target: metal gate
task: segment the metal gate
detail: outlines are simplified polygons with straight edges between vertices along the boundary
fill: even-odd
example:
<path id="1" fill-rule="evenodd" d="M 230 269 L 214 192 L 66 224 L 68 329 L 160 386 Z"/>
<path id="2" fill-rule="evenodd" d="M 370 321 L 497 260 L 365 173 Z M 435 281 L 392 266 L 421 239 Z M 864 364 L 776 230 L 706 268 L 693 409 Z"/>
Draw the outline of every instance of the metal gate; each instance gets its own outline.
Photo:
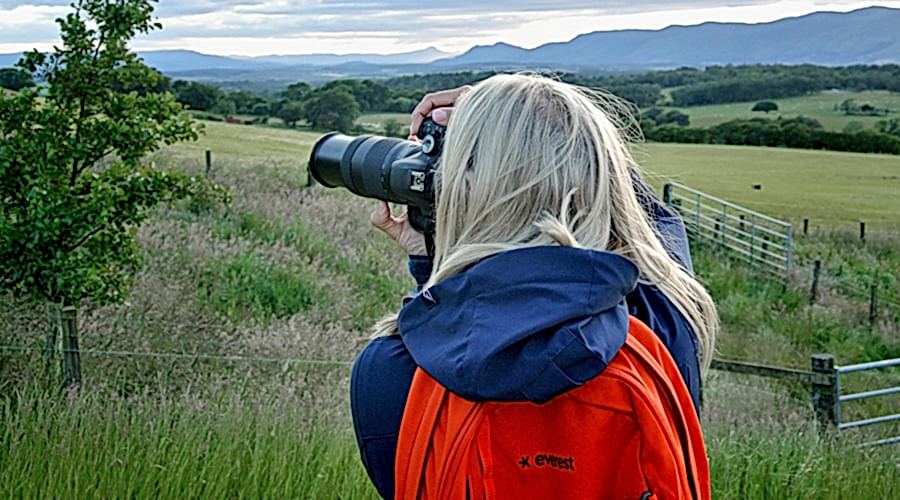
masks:
<path id="1" fill-rule="evenodd" d="M 717 244 L 742 260 L 775 276 L 788 281 L 792 267 L 792 251 L 793 229 L 791 224 L 740 206 L 672 181 L 664 186 L 664 200 L 667 205 L 678 212 L 683 219 L 689 235 Z"/>

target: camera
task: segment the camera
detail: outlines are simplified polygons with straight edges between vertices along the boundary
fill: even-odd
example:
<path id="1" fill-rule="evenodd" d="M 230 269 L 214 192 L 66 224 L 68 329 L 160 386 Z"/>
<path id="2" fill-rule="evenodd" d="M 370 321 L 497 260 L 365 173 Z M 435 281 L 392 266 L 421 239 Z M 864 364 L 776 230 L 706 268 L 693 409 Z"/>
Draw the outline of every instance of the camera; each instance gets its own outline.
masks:
<path id="1" fill-rule="evenodd" d="M 431 241 L 435 225 L 434 216 L 435 198 L 434 179 L 443 146 L 446 128 L 427 118 L 422 124 L 417 135 L 421 143 L 399 139 L 368 135 L 352 137 L 335 132 L 330 133 L 320 138 L 313 147 L 309 163 L 309 172 L 316 181 L 328 188 L 343 187 L 360 196 L 407 205 L 410 223 L 412 227 L 426 235 L 426 240 Z"/>

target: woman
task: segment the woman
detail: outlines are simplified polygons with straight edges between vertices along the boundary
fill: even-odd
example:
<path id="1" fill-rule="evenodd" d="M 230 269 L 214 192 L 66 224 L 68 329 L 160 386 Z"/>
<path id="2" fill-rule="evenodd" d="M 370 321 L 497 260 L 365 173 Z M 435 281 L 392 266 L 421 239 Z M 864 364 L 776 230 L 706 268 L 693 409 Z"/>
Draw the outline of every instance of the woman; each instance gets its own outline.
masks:
<path id="1" fill-rule="evenodd" d="M 424 292 L 399 312 L 376 325 L 376 337 L 360 355 L 353 369 L 351 396 L 354 424 L 364 464 L 381 496 L 393 496 L 395 451 L 406 397 L 417 366 L 457 395 L 472 401 L 547 401 L 601 374 L 606 365 L 592 359 L 611 359 L 622 345 L 624 310 L 646 323 L 669 349 L 697 407 L 701 366 L 709 363 L 718 326 L 714 304 L 703 286 L 692 276 L 682 224 L 641 181 L 625 143 L 610 115 L 598 108 L 595 97 L 575 87 L 535 75 L 497 75 L 475 86 L 431 95 L 414 112 L 412 133 L 430 112 L 439 123 L 454 105 L 447 133 L 438 186 L 434 264 L 419 256 L 425 247 L 403 218 L 393 218 L 384 204 L 372 221 L 410 251 L 410 270 Z M 559 362 L 561 342 L 576 342 L 582 354 Z M 546 378 L 548 366 L 560 373 Z"/>

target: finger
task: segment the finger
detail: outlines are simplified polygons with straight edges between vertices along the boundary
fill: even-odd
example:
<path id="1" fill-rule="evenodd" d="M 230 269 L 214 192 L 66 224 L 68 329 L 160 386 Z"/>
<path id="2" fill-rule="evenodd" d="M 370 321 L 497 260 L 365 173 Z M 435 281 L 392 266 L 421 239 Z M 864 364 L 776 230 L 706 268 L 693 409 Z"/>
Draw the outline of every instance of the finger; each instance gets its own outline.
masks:
<path id="1" fill-rule="evenodd" d="M 412 112 L 410 131 L 410 135 L 416 135 L 422 122 L 435 108 L 451 106 L 457 101 L 460 96 L 470 91 L 472 87 L 467 85 L 458 88 L 427 94 Z"/>
<path id="2" fill-rule="evenodd" d="M 450 117 L 453 111 L 453 108 L 447 107 L 445 108 L 439 108 L 433 111 L 431 116 L 435 123 L 443 126 L 447 126 L 449 122 Z"/>
<path id="3" fill-rule="evenodd" d="M 374 226 L 388 234 L 392 239 L 397 240 L 401 234 L 402 228 L 402 223 L 393 217 L 391 213 L 390 208 L 387 202 L 382 201 L 378 209 L 373 212 L 370 217 L 370 221 Z"/>

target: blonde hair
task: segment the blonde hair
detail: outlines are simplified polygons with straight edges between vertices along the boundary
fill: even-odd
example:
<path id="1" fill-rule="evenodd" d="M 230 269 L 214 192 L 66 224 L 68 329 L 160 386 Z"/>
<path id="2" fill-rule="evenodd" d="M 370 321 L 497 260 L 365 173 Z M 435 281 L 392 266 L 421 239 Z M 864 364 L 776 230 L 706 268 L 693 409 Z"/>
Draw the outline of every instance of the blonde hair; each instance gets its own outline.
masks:
<path id="1" fill-rule="evenodd" d="M 615 98 L 540 76 L 517 74 L 494 76 L 477 85 L 456 103 L 440 165 L 437 198 L 434 268 L 426 288 L 459 273 L 476 262 L 497 253 L 518 248 L 554 244 L 615 252 L 628 258 L 637 264 L 642 282 L 656 285 L 685 317 L 699 338 L 701 363 L 705 370 L 711 360 L 719 324 L 715 306 L 706 289 L 667 253 L 654 226 L 636 196 L 631 173 L 636 166 L 617 121 L 624 109 Z M 397 333 L 397 314 L 393 314 L 376 324 L 376 336 Z"/>

